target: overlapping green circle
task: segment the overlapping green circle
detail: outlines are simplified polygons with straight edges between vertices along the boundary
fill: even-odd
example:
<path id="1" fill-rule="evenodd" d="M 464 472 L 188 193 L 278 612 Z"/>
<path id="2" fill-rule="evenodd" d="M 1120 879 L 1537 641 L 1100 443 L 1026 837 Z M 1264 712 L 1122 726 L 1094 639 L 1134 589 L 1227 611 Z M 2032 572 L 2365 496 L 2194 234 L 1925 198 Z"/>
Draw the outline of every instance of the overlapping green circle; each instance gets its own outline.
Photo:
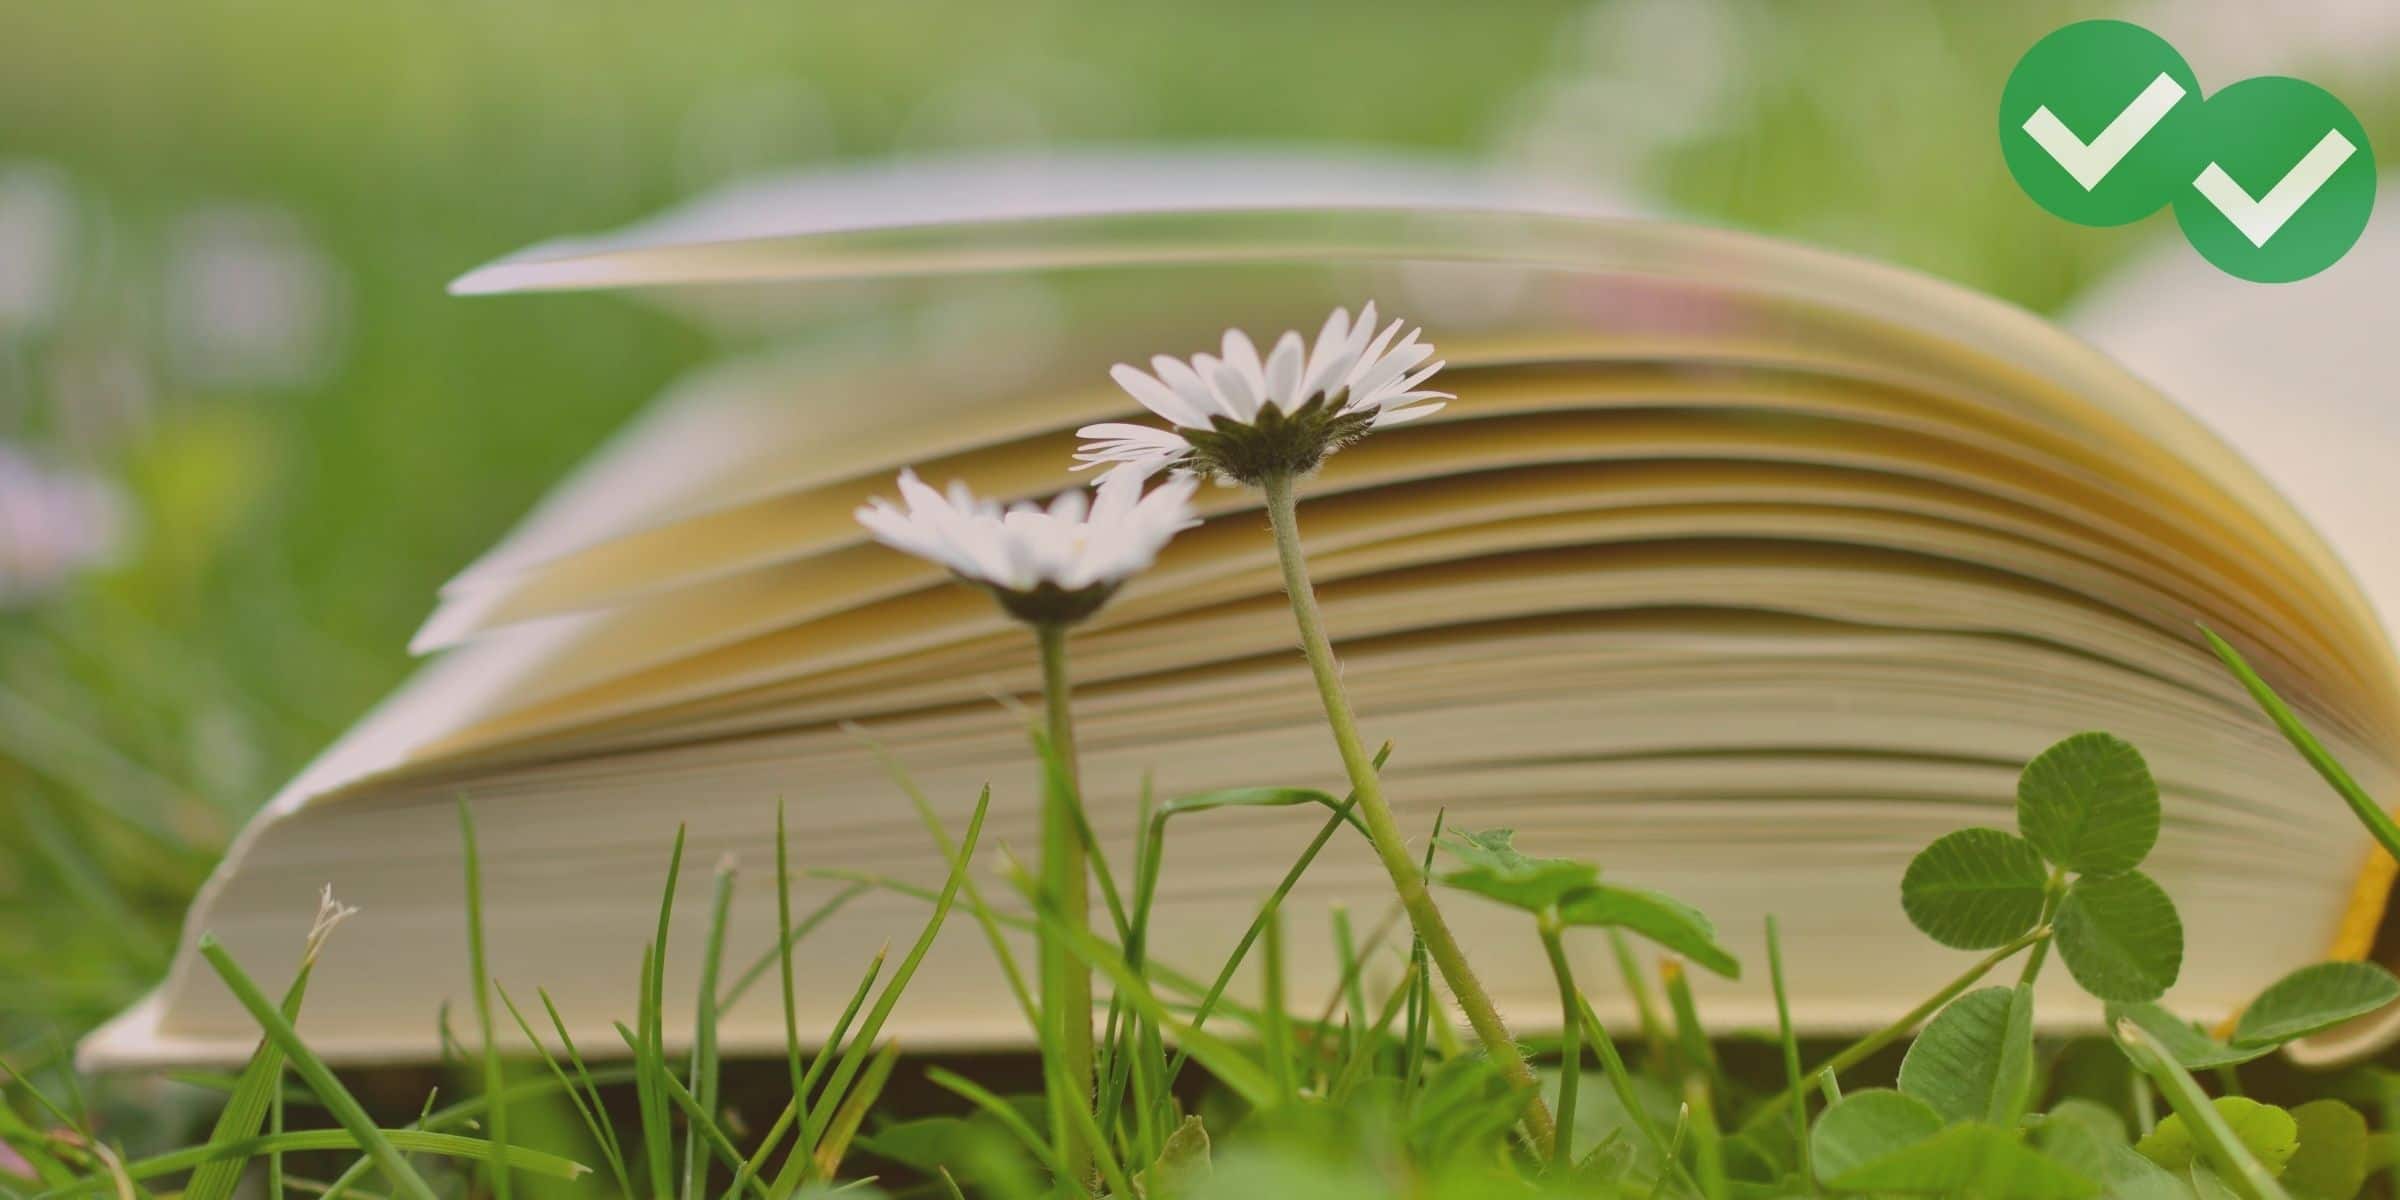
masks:
<path id="1" fill-rule="evenodd" d="M 2081 225 L 2112 226 L 2139 220 L 2171 202 L 2179 189 L 2187 189 L 2205 157 L 2197 133 L 2200 89 L 2195 75 L 2181 55 L 2161 37 L 2135 24 L 2106 19 L 2081 21 L 2054 31 L 2028 50 L 2004 85 L 1999 115 L 1999 134 L 2006 164 L 2021 187 L 2047 211 Z M 2024 128 L 2037 111 L 2047 108 L 2073 135 L 2088 143 L 2096 139 L 2163 73 L 2183 90 L 2183 97 L 2095 187 L 2087 189 Z"/>
<path id="2" fill-rule="evenodd" d="M 2314 275 L 2340 259 L 2364 232 L 2373 207 L 2378 179 L 2366 134 L 2354 113 L 2324 89 L 2297 79 L 2269 75 L 2238 82 L 2209 97 L 2198 113 L 2209 164 L 2214 164 L 2253 199 L 2265 200 L 2302 163 L 2328 133 L 2340 135 L 2353 147 L 2348 157 L 2263 244 L 2254 244 L 2219 207 L 2192 186 L 2178 193 L 2173 202 L 2177 221 L 2192 245 L 2215 266 L 2238 277 L 2258 282 L 2287 282 Z"/>
<path id="3" fill-rule="evenodd" d="M 2003 87 L 1997 129 L 2005 163 L 2027 195 L 2055 216 L 2092 227 L 2127 224 L 2170 206 L 2192 246 L 2220 270 L 2256 282 L 2284 282 L 2311 276 L 2338 261 L 2361 236 L 2371 215 L 2376 189 L 2374 157 L 2361 122 L 2339 99 L 2311 83 L 2275 75 L 2244 80 L 2205 98 L 2189 65 L 2163 38 L 2139 26 L 2116 20 L 2088 20 L 2058 28 L 2027 51 Z M 2156 112 L 2136 103 L 2147 92 L 2176 95 L 2173 105 Z M 2332 136 L 2322 160 L 2346 153 L 2329 172 L 2313 170 L 2309 159 Z M 2051 144 L 2027 130 L 2029 121 L 2041 123 Z"/>

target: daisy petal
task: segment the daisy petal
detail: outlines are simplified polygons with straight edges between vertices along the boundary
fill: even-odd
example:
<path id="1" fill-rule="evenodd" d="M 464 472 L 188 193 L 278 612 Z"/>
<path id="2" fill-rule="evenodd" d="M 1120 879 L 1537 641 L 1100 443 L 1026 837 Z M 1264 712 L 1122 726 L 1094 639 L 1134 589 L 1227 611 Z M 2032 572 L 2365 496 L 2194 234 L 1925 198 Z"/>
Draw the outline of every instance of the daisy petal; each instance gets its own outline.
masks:
<path id="1" fill-rule="evenodd" d="M 1370 428 L 1381 428 L 1413 421 L 1440 411 L 1446 405 L 1440 401 L 1411 407 L 1382 409 L 1370 422 Z"/>
<path id="2" fill-rule="evenodd" d="M 1046 585 L 1070 593 L 1117 585 L 1149 565 L 1171 536 L 1194 522 L 1188 505 L 1197 480 L 1180 476 L 1143 495 L 1142 471 L 1129 460 L 1091 492 L 1078 488 L 1063 492 L 1046 504 L 1019 501 L 1004 511 L 955 484 L 946 495 L 927 486 L 911 472 L 900 476 L 903 505 L 876 498 L 856 510 L 856 519 L 877 540 L 999 590 L 1011 611 L 1029 620 L 1080 619 L 1105 598 L 1105 593 L 1086 595 L 1087 607 L 1066 606 L 1072 616 L 1029 616 L 1021 605 Z M 1086 436 L 1118 437 L 1095 454 L 1129 455 L 1182 439 L 1168 432 L 1127 425 L 1087 427 Z"/>
<path id="3" fill-rule="evenodd" d="M 1302 340 L 1296 332 L 1286 332 L 1279 338 L 1265 364 L 1263 385 L 1269 402 L 1288 412 L 1296 410 L 1306 400 L 1300 391 L 1306 355 Z"/>
<path id="4" fill-rule="evenodd" d="M 1118 364 L 1111 368 L 1111 376 L 1119 386 L 1150 411 L 1176 425 L 1187 426 L 1206 424 L 1198 410 L 1167 386 L 1155 378 L 1127 364 Z"/>

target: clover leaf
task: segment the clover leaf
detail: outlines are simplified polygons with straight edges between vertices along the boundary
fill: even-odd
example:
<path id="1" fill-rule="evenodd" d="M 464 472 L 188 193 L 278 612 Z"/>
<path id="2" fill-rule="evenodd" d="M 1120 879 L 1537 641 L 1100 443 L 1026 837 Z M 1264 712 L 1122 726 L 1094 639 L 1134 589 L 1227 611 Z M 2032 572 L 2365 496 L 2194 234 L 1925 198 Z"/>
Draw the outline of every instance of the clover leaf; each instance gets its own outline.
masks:
<path id="1" fill-rule="evenodd" d="M 2157 999 L 2179 976 L 2183 952 L 2183 929 L 2175 907 L 2162 888 L 2138 870 L 2118 875 L 2079 878 L 2068 890 L 2055 918 L 2056 940 L 2060 956 L 2077 982 L 2090 994 L 2105 1001 L 2133 1004 Z"/>
<path id="2" fill-rule="evenodd" d="M 2107 733 L 2089 732 L 2068 737 L 2045 750 L 2023 769 L 2017 788 L 2019 830 L 2051 864 L 2082 874 L 2105 875 L 2131 870 L 2140 864 L 2156 844 L 2161 824 L 2159 791 L 2140 753 L 2131 745 Z"/>
<path id="3" fill-rule="evenodd" d="M 2236 1046 L 2273 1047 L 2382 1008 L 2400 998 L 2400 979 L 2378 964 L 2359 962 L 2326 962 L 2303 967 L 2269 986 L 2243 1012 L 2232 1038 Z"/>
<path id="4" fill-rule="evenodd" d="M 2048 879 L 2040 855 L 2028 840 L 1995 829 L 1971 828 L 1953 832 L 1934 841 L 1911 861 L 1902 881 L 1902 905 L 1911 922 L 1937 942 L 1955 949 L 1991 949 L 2031 931 L 2042 916 Z"/>

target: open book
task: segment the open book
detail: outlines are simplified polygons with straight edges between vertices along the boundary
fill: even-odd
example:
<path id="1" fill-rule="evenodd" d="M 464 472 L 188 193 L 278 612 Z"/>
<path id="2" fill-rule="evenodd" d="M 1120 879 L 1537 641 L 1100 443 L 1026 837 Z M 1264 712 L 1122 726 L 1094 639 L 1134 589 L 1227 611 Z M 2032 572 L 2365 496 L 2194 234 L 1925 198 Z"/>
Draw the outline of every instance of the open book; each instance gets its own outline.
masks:
<path id="1" fill-rule="evenodd" d="M 954 828 L 989 781 L 988 841 L 1033 853 L 1039 793 L 1021 709 L 1037 682 L 1031 642 L 983 596 L 865 538 L 850 512 L 906 465 L 1005 499 L 1064 487 L 1077 425 L 1140 416 L 1107 367 L 1206 347 L 1229 325 L 1264 336 L 1371 297 L 1440 343 L 1455 404 L 1340 453 L 1303 489 L 1300 523 L 1369 741 L 1392 743 L 1388 793 L 1411 828 L 1513 826 L 1533 852 L 1581 856 L 1699 906 L 1755 966 L 1766 913 L 1780 915 L 1798 1022 L 1825 1033 L 1880 1024 L 1965 963 L 1910 929 L 1895 900 L 1908 856 L 1945 830 L 2010 823 L 2017 768 L 2063 734 L 2105 728 L 2142 748 L 2165 793 L 2165 833 L 2149 863 L 2188 923 L 2177 1012 L 2215 1018 L 2301 963 L 2369 949 L 2390 879 L 2365 835 L 2209 655 L 2196 622 L 2234 641 L 2372 790 L 2393 781 L 2400 678 L 2384 635 L 2400 575 L 2372 599 L 2276 487 L 2312 470 L 2309 442 L 2279 443 L 2265 474 L 2103 354 L 2020 309 L 1918 276 L 1753 235 L 1593 216 L 1425 167 L 1106 156 L 1038 164 L 969 162 L 862 171 L 702 206 L 614 236 L 537 248 L 462 279 L 468 292 L 652 285 L 789 300 L 814 313 L 810 344 L 711 371 L 673 392 L 445 589 L 417 644 L 439 657 L 261 811 L 198 900 L 168 980 L 83 1047 L 92 1066 L 237 1059 L 256 1031 L 191 948 L 207 930 L 264 979 L 296 961 L 321 884 L 362 909 L 315 968 L 304 1029 L 321 1053 L 352 1061 L 432 1055 L 441 1005 L 469 1001 L 456 800 L 469 798 L 481 833 L 492 963 L 513 991 L 548 987 L 581 1046 L 615 1046 L 678 825 L 690 839 L 669 973 L 667 1029 L 689 1010 L 712 861 L 738 860 L 730 955 L 741 961 L 773 944 L 775 806 L 789 804 L 794 863 L 931 884 L 945 866 L 879 754 L 900 762 Z M 1124 862 L 1139 800 L 1249 783 L 1344 788 L 1293 638 L 1254 494 L 1204 488 L 1205 519 L 1072 641 L 1088 805 L 1101 840 Z M 1193 965 L 1218 963 L 1322 816 L 1245 810 L 1188 818 L 1171 837 L 1151 944 Z M 909 1046 L 1024 1044 L 1027 1034 L 973 922 L 953 920 L 891 1025 Z M 827 1029 L 870 955 L 923 920 L 921 902 L 880 889 L 857 897 L 803 945 L 802 1029 Z M 1390 888 L 1365 845 L 1342 838 L 1319 860 L 1290 907 L 1294 995 L 1328 991 L 1328 904 L 1373 927 Z M 1556 1024 L 1555 996 L 1529 923 L 1463 894 L 1446 905 L 1503 1010 L 1525 1032 Z M 780 1045 L 779 1000 L 759 988 L 720 1023 L 728 1052 Z M 1697 979 L 1711 1022 L 1773 1024 L 1767 986 Z M 2089 1023 L 2097 1010 L 2054 971 L 2043 1017 Z M 1615 978 L 1598 939 L 1569 943 L 1589 981 Z M 802 912 L 843 885 L 811 876 L 794 902 Z M 1376 954 L 1372 983 L 1397 977 L 1399 940 Z"/>

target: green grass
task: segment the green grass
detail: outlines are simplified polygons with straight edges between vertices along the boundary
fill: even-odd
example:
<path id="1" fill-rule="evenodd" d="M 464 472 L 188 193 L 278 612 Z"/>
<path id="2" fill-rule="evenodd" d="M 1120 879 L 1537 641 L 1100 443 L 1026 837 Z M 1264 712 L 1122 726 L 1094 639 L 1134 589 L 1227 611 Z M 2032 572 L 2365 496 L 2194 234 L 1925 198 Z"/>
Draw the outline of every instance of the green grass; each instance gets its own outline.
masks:
<path id="1" fill-rule="evenodd" d="M 1780 1019 L 1766 1055 L 1745 1052 L 1745 1032 L 1708 1028 L 1672 952 L 1653 959 L 1672 1020 L 1630 1057 L 1598 1020 L 1559 943 L 1580 924 L 1605 923 L 1620 958 L 1641 975 L 1646 940 L 1714 939 L 1704 916 L 1680 910 L 1696 927 L 1657 924 L 1648 909 L 1593 905 L 1591 864 L 1526 856 L 1503 832 L 1448 835 L 1457 866 L 1435 871 L 1458 899 L 1519 907 L 1550 948 L 1571 1035 L 1536 1047 L 1562 1133 L 1546 1148 L 1530 1137 L 1521 1096 L 1494 1063 L 1453 1036 L 1415 949 L 1378 937 L 1339 936 L 1345 967 L 1327 996 L 1295 996 L 1283 981 L 1284 902 L 1332 836 L 1357 836 L 1348 800 L 1260 789 L 1159 805 L 1131 903 L 1105 934 L 1067 927 L 1043 886 L 1020 867 L 1007 872 L 1024 905 L 999 909 L 974 887 L 988 793 L 957 833 L 935 826 L 929 841 L 949 864 L 919 932 L 890 971 L 879 954 L 831 1029 L 795 1029 L 776 1080 L 788 1091 L 777 1120 L 759 1130 L 736 1119 L 724 1096 L 713 1034 L 728 940 L 730 870 L 718 870 L 688 1057 L 665 1056 L 660 1012 L 669 906 L 643 956 L 622 1037 L 630 1065 L 594 1070 L 542 995 L 548 1035 L 497 985 L 492 989 L 532 1054 L 517 1063 L 479 1018 L 475 1094 L 400 1126 L 381 1124 L 298 1035 L 308 959 L 279 1006 L 210 938 L 201 953 L 261 1027 L 261 1041 L 207 1138 L 183 1148 L 132 1158 L 65 1096 L 16 1075 L 0 1098 L 0 1141 L 29 1164 L 28 1195 L 131 1195 L 160 1180 L 190 1196 L 229 1194 L 245 1168 L 268 1171 L 267 1195 L 494 1195 L 529 1187 L 539 1194 L 783 1200 L 793 1196 L 1194 1197 L 1304 1196 L 1737 1198 L 1895 1193 L 1969 1197 L 2164 1196 L 2350 1200 L 2371 1168 L 2399 1168 L 2391 1142 L 2341 1096 L 2383 1096 L 2375 1075 L 2302 1079 L 2314 1099 L 2304 1126 L 2265 1101 L 2215 1099 L 2253 1092 L 2240 1049 L 2264 1049 L 2400 997 L 2400 980 L 2372 965 L 2308 968 L 2269 989 L 2227 1045 L 2159 1014 L 2137 975 L 2094 970 L 2095 956 L 2137 950 L 2077 944 L 2047 903 L 1984 931 L 1999 944 L 1899 1020 L 1804 1067 L 1784 993 L 1785 951 L 1770 921 L 1767 982 Z M 1092 1174 L 1062 1176 L 1055 1140 L 1036 1123 L 1066 1093 L 1053 1022 L 1032 1021 L 1048 1069 L 1035 1094 L 1001 1091 L 944 1066 L 904 1059 L 882 1032 L 939 932 L 961 909 L 990 928 L 1031 926 L 1109 984 L 1095 1104 L 1067 1106 Z M 1208 986 L 1147 960 L 1141 947 L 1175 813 L 1238 821 L 1247 806 L 1325 804 L 1330 814 Z M 2148 839 L 2122 816 L 2149 789 L 2146 766 L 2123 744 L 2083 734 L 2036 759 L 2027 777 L 2072 778 L 2061 757 L 2105 751 L 2122 769 L 2043 790 L 2025 820 L 2083 829 L 2091 812 L 2115 812 L 2118 861 L 2139 861 Z M 2030 981 L 2053 942 L 2080 984 L 2134 1017 L 2080 1060 L 2032 1037 Z M 801 921 L 780 920 L 768 956 L 785 962 L 839 901 Z M 1226 1004 L 1226 982 L 1254 957 L 1264 982 L 1257 1005 Z M 469 922 L 481 920 L 472 812 L 462 805 Z M 895 1106 L 885 1096 L 904 1077 L 919 1077 L 952 1099 Z M 1909 914 L 1930 936 L 1959 940 L 1958 924 L 1922 901 Z M 1918 888 L 1956 860 L 1938 841 L 1910 873 Z M 2017 988 L 1969 990 L 2009 960 L 2026 963 Z M 1958 888 L 1990 887 L 1999 859 L 1960 871 Z M 1402 969 L 1390 988 L 1368 988 L 1368 956 Z M 468 938 L 471 978 L 496 975 L 479 937 Z M 1879 1051 L 1908 1045 L 1895 1092 Z M 1594 1057 L 1605 1090 L 1575 1102 Z M 779 895 L 796 869 L 777 855 Z"/>

